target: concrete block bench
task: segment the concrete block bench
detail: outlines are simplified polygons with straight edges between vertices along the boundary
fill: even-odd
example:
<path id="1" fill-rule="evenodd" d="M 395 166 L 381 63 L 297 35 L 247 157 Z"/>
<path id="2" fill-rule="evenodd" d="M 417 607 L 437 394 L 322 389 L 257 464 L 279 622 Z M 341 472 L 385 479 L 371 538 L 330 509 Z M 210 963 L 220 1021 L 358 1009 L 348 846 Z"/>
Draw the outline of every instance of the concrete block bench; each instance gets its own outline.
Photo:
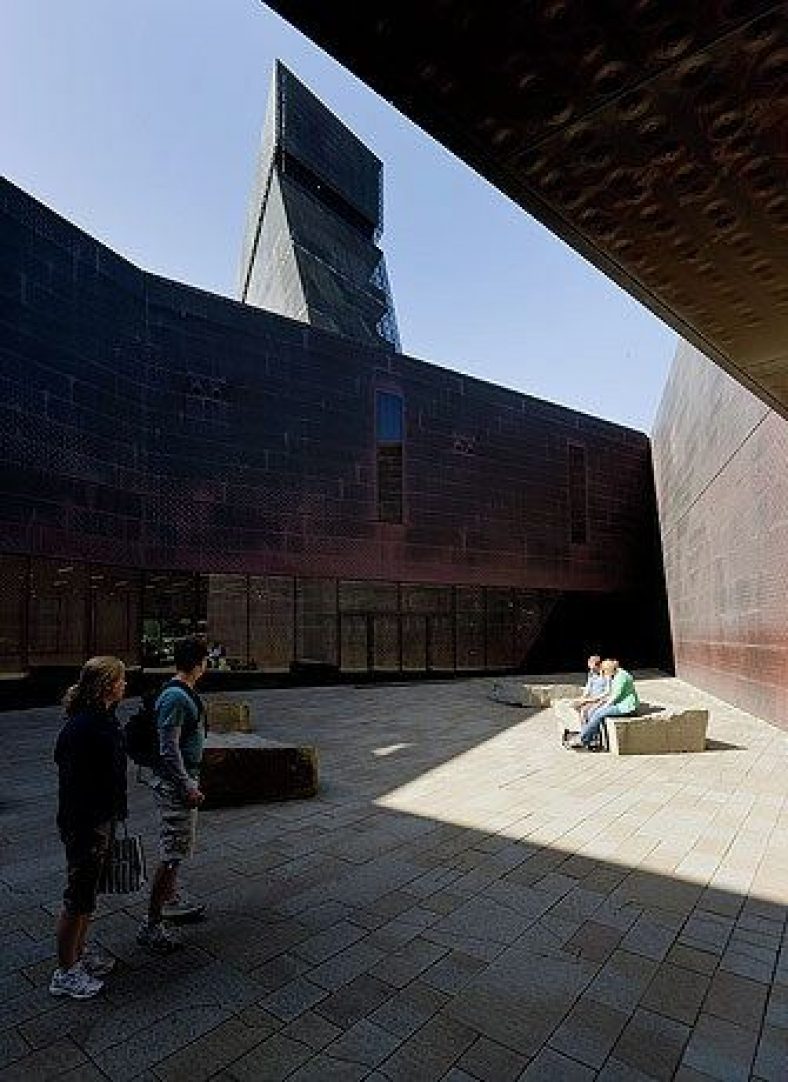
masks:
<path id="1" fill-rule="evenodd" d="M 496 681 L 491 690 L 490 697 L 495 701 L 510 705 L 541 709 L 549 708 L 555 701 L 563 699 L 575 699 L 581 697 L 583 686 L 568 684 L 520 683 L 513 681 Z"/>
<path id="2" fill-rule="evenodd" d="M 240 733 L 220 734 L 209 732 L 206 742 L 201 771 L 201 787 L 206 795 L 205 807 L 210 808 L 289 799 L 302 799 L 315 796 L 318 791 L 318 755 L 314 746 L 290 746 L 267 740 L 254 734 Z"/>
<path id="3" fill-rule="evenodd" d="M 615 754 L 655 754 L 696 752 L 705 750 L 709 714 L 707 709 L 690 709 L 669 711 L 653 704 L 641 703 L 636 714 L 626 717 L 612 717 L 607 719 L 604 726 L 610 751 Z M 560 736 L 566 729 L 578 731 L 578 715 L 569 701 L 558 701 L 552 705 L 557 718 Z"/>

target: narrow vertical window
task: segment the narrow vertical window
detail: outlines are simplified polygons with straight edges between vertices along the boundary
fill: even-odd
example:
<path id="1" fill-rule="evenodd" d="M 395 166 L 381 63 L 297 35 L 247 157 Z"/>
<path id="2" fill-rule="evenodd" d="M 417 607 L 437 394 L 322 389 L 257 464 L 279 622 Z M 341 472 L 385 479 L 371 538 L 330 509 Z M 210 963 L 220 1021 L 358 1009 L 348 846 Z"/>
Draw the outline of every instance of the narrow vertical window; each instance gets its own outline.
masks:
<path id="1" fill-rule="evenodd" d="M 585 448 L 577 445 L 568 444 L 568 469 L 569 517 L 570 539 L 572 543 L 583 544 L 587 542 L 588 538 L 587 505 L 587 465 Z"/>
<path id="2" fill-rule="evenodd" d="M 378 521 L 390 523 L 401 523 L 403 519 L 403 443 L 404 425 L 402 396 L 394 393 L 378 391 L 376 395 L 376 445 Z"/>

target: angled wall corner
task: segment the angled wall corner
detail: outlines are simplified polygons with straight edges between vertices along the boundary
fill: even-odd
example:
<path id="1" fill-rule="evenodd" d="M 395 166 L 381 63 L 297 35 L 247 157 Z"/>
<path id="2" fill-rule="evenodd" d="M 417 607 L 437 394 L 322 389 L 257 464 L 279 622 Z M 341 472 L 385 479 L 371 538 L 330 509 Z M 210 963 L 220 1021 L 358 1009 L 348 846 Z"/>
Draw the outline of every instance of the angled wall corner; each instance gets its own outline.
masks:
<path id="1" fill-rule="evenodd" d="M 379 241 L 382 230 L 382 164 L 283 64 L 276 63 L 250 203 L 240 265 L 239 297 L 244 302 L 368 344 L 400 349 L 392 298 Z"/>

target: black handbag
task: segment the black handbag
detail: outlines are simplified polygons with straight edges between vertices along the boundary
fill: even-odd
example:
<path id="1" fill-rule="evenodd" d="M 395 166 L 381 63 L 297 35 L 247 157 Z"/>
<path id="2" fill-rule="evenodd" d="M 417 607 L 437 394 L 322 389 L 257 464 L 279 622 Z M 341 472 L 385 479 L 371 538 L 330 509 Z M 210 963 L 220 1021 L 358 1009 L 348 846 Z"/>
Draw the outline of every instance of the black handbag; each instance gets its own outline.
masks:
<path id="1" fill-rule="evenodd" d="M 129 835 L 127 826 L 124 822 L 122 837 L 113 833 L 99 879 L 97 891 L 103 894 L 129 894 L 136 893 L 143 889 L 147 882 L 147 870 L 141 835 Z"/>

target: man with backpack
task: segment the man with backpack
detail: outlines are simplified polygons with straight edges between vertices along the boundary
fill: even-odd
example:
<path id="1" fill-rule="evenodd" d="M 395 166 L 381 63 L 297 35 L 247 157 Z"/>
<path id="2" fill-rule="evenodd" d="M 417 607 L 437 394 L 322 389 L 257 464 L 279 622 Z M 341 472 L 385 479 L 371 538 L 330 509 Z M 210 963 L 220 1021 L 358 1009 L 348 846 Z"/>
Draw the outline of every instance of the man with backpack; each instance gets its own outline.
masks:
<path id="1" fill-rule="evenodd" d="M 169 953 L 181 944 L 165 924 L 165 920 L 196 918 L 204 912 L 204 906 L 187 903 L 178 897 L 177 880 L 180 863 L 192 855 L 195 841 L 198 809 L 205 798 L 199 787 L 199 774 L 206 730 L 206 714 L 203 703 L 195 689 L 207 666 L 207 646 L 203 640 L 191 635 L 174 643 L 175 678 L 165 685 L 155 702 L 155 718 L 158 741 L 158 753 L 151 764 L 155 776 L 152 785 L 156 795 L 160 819 L 160 862 L 153 877 L 147 921 L 140 927 L 136 940 L 140 945 L 158 953 Z"/>

